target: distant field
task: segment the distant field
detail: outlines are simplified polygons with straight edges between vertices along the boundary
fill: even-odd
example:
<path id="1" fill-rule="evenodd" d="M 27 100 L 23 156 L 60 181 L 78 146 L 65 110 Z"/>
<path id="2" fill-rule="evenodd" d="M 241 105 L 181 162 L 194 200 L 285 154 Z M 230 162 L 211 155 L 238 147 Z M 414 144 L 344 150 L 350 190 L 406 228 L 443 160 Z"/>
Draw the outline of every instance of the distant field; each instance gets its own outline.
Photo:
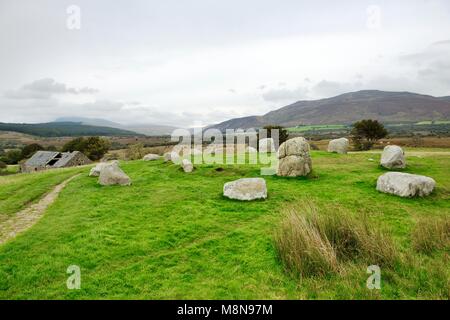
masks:
<path id="1" fill-rule="evenodd" d="M 435 125 L 444 124 L 450 124 L 450 121 L 422 121 L 415 124 L 418 125 L 428 125 L 437 124 Z"/>
<path id="2" fill-rule="evenodd" d="M 265 201 L 243 202 L 233 201 L 222 196 L 222 189 L 225 182 L 244 177 L 259 176 L 260 165 L 197 165 L 194 173 L 186 174 L 178 166 L 170 163 L 134 161 L 120 163 L 123 170 L 133 179 L 130 187 L 101 187 L 95 178 L 88 177 L 88 167 L 0 177 L 0 212 L 10 215 L 52 188 L 55 184 L 80 171 L 84 173 L 69 184 L 39 222 L 29 230 L 0 247 L 0 299 L 135 299 L 414 299 L 450 299 L 449 281 L 450 273 L 448 252 L 437 251 L 427 255 L 415 252 L 411 243 L 412 230 L 422 218 L 432 222 L 434 218 L 450 216 L 450 157 L 442 155 L 423 157 L 409 156 L 407 172 L 431 176 L 437 181 L 437 187 L 431 196 L 421 199 L 404 199 L 375 191 L 376 178 L 386 171 L 378 166 L 379 154 L 360 153 L 343 155 L 312 151 L 313 173 L 307 178 L 285 178 L 265 176 L 269 197 Z M 322 277 L 295 278 L 285 272 L 274 247 L 273 234 L 279 223 L 283 208 L 312 201 L 322 208 L 343 208 L 355 215 L 367 214 L 373 223 L 392 235 L 402 259 L 398 264 L 382 269 L 382 290 L 366 289 L 367 264 L 348 260 L 344 273 Z M 66 289 L 67 269 L 71 264 L 81 267 L 81 290 Z"/>
<path id="3" fill-rule="evenodd" d="M 345 125 L 305 125 L 307 126 L 291 127 L 286 129 L 291 132 L 301 132 L 317 130 L 317 131 L 326 130 L 330 130 L 345 129 L 349 127 Z"/>

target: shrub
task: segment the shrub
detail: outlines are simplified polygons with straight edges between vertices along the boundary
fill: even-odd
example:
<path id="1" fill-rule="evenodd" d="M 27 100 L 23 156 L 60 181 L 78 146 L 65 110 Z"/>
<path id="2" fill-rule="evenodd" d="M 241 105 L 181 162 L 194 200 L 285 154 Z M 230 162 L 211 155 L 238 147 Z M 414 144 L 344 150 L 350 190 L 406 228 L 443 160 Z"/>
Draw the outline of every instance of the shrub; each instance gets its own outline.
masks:
<path id="1" fill-rule="evenodd" d="M 36 143 L 31 143 L 33 144 L 26 145 L 22 150 L 22 156 L 21 154 L 22 159 L 29 158 L 36 152 L 40 150 L 44 150 L 44 147 Z"/>
<path id="2" fill-rule="evenodd" d="M 321 275 L 342 272 L 346 262 L 363 262 L 368 265 L 375 264 L 382 266 L 393 266 L 398 256 L 397 251 L 390 236 L 386 235 L 364 215 L 356 217 L 340 208 L 321 212 L 312 203 L 305 203 L 294 209 L 288 209 L 285 213 L 279 229 L 275 235 L 275 245 L 280 259 L 288 271 L 304 276 Z"/>
<path id="3" fill-rule="evenodd" d="M 6 169 L 7 167 L 6 163 L 5 163 L 2 161 L 0 161 L 0 171 Z"/>
<path id="4" fill-rule="evenodd" d="M 376 120 L 367 119 L 359 121 L 353 124 L 353 128 L 351 132 L 352 138 L 353 143 L 356 150 L 369 150 L 378 140 L 387 136 L 388 132 L 381 123 Z"/>
<path id="5" fill-rule="evenodd" d="M 62 151 L 65 152 L 79 151 L 83 153 L 90 159 L 94 161 L 101 159 L 108 151 L 110 146 L 109 141 L 99 137 L 90 137 L 86 138 L 82 137 L 79 137 L 68 142 L 63 146 Z"/>
<path id="6" fill-rule="evenodd" d="M 418 252 L 429 254 L 436 250 L 442 250 L 440 249 L 450 250 L 450 217 L 441 217 L 439 218 L 422 218 L 417 222 L 412 234 L 412 244 L 414 249 Z"/>
<path id="7" fill-rule="evenodd" d="M 271 138 L 272 136 L 272 130 L 278 130 L 278 137 L 279 141 L 277 142 L 280 144 L 275 146 L 276 148 L 283 143 L 288 140 L 289 134 L 289 133 L 284 127 L 277 125 L 267 125 L 262 128 L 267 130 L 267 138 Z M 277 143 L 276 140 L 275 143 Z M 259 144 L 258 147 L 259 149 Z"/>
<path id="8" fill-rule="evenodd" d="M 126 158 L 129 160 L 133 160 L 142 159 L 145 154 L 145 152 L 144 147 L 142 143 L 138 143 L 136 144 L 130 145 L 126 151 Z"/>
<path id="9" fill-rule="evenodd" d="M 17 164 L 21 159 L 22 161 L 22 154 L 21 150 L 15 149 L 7 151 L 2 157 L 1 160 L 7 164 Z"/>

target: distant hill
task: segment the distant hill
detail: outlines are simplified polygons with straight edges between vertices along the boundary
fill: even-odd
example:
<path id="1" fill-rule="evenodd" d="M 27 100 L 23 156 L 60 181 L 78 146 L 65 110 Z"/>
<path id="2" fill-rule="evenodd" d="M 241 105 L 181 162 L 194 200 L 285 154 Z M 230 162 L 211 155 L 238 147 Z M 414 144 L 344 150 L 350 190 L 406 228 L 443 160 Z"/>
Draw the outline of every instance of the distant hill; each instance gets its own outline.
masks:
<path id="1" fill-rule="evenodd" d="M 35 124 L 17 123 L 0 123 L 0 131 L 7 131 L 18 132 L 37 136 L 46 137 L 78 136 L 136 136 L 141 134 L 131 131 L 108 127 L 101 126 L 85 125 L 80 123 L 70 122 L 52 122 L 50 123 L 39 123 Z"/>
<path id="2" fill-rule="evenodd" d="M 62 117 L 57 119 L 53 122 L 78 122 L 85 125 L 102 126 L 121 129 L 136 132 L 142 134 L 155 136 L 160 135 L 170 135 L 176 128 L 171 126 L 150 124 L 134 124 L 126 125 L 118 123 L 103 119 L 96 118 L 78 117 Z"/>
<path id="3" fill-rule="evenodd" d="M 288 127 L 300 125 L 327 124 L 349 124 L 362 119 L 377 119 L 385 123 L 408 122 L 416 122 L 424 120 L 450 120 L 450 97 L 436 97 L 406 92 L 389 92 L 374 90 L 365 90 L 340 95 L 335 97 L 320 100 L 300 101 L 270 112 L 262 116 L 252 116 L 233 119 L 210 126 L 222 130 L 228 129 L 260 127 L 269 124 L 276 124 Z"/>

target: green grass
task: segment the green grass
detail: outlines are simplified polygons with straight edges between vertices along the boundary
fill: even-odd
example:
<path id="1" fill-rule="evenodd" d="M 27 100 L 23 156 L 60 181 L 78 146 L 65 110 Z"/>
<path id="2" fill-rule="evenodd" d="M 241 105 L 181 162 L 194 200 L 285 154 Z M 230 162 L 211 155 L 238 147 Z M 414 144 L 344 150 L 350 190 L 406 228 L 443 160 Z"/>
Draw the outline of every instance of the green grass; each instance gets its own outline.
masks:
<path id="1" fill-rule="evenodd" d="M 77 173 L 86 171 L 86 168 L 72 168 L 68 169 L 57 169 L 28 174 L 19 174 L 1 177 L 0 178 L 0 222 L 7 216 L 12 214 L 39 199 L 53 187 Z"/>
<path id="2" fill-rule="evenodd" d="M 293 127 L 287 128 L 288 131 L 293 132 L 303 132 L 317 130 L 317 131 L 326 130 L 333 130 L 346 129 L 349 127 L 345 125 L 304 125 L 306 126 Z"/>
<path id="3" fill-rule="evenodd" d="M 321 152 L 312 152 L 314 172 L 309 178 L 286 178 L 266 176 L 269 197 L 266 201 L 240 202 L 227 199 L 221 195 L 224 182 L 244 177 L 259 176 L 259 165 L 219 165 L 225 170 L 216 172 L 217 165 L 197 165 L 194 173 L 186 174 L 178 166 L 157 161 L 152 162 L 134 161 L 120 165 L 133 181 L 132 187 L 103 187 L 97 184 L 97 179 L 88 177 L 88 168 L 55 171 L 37 174 L 0 177 L 0 207 L 10 213 L 24 206 L 25 199 L 33 199 L 44 192 L 42 184 L 53 185 L 80 169 L 85 173 L 67 186 L 35 226 L 0 247 L 0 299 L 100 299 L 105 298 L 170 299 L 370 299 L 449 298 L 449 269 L 448 252 L 437 251 L 428 256 L 412 251 L 411 234 L 417 219 L 441 217 L 450 214 L 450 156 L 409 157 L 407 172 L 432 176 L 437 182 L 437 188 L 429 197 L 421 199 L 405 199 L 377 192 L 375 188 L 376 178 L 386 171 L 377 165 L 380 154 L 358 154 L 340 155 Z M 314 277 L 295 278 L 286 273 L 277 256 L 274 244 L 274 233 L 280 222 L 282 209 L 305 201 L 312 201 L 329 212 L 336 206 L 348 210 L 356 216 L 363 213 L 391 234 L 404 259 L 391 268 L 382 268 L 381 291 L 366 289 L 367 265 L 356 262 L 349 264 L 343 274 Z M 81 267 L 81 290 L 66 289 L 67 267 L 75 264 Z M 7 194 L 17 198 L 9 200 Z M 5 193 L 4 184 L 10 191 Z"/>
<path id="4" fill-rule="evenodd" d="M 0 176 L 3 175 L 8 175 L 12 174 L 19 173 L 20 167 L 19 165 L 6 165 L 8 166 L 4 169 L 0 169 Z"/>

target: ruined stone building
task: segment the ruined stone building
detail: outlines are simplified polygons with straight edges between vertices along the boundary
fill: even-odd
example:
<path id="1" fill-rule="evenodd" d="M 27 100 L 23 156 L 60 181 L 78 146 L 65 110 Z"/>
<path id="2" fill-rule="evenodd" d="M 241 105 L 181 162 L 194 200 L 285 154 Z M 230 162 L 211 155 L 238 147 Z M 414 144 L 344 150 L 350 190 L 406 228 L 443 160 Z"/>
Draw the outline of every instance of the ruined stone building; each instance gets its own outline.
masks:
<path id="1" fill-rule="evenodd" d="M 31 172 L 50 169 L 55 168 L 59 168 L 70 167 L 88 164 L 92 163 L 92 161 L 79 151 L 67 152 L 43 151 L 37 151 L 33 156 L 21 165 L 21 172 Z"/>

